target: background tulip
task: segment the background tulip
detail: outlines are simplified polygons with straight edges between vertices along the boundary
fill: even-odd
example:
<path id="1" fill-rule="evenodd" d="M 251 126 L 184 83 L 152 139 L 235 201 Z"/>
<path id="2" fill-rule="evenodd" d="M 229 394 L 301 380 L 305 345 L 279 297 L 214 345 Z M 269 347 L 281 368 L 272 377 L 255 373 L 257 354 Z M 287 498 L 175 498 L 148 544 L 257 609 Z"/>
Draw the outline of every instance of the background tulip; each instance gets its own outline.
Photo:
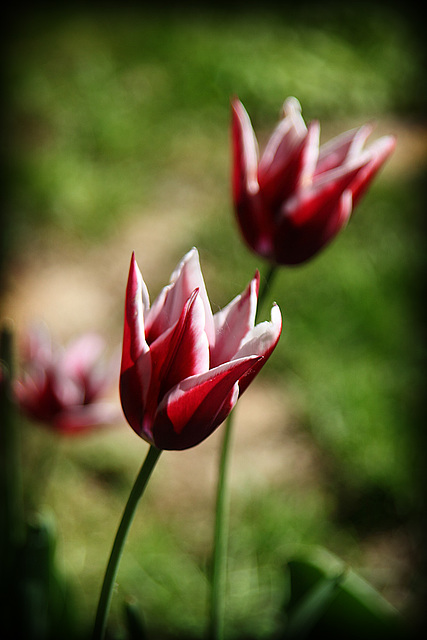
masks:
<path id="1" fill-rule="evenodd" d="M 284 103 L 283 116 L 269 140 L 259 160 L 257 141 L 248 114 L 239 99 L 232 100 L 233 180 L 233 198 L 238 221 L 245 240 L 254 252 L 277 264 L 294 265 L 308 260 L 327 244 L 347 223 L 355 206 L 395 147 L 395 137 L 383 136 L 364 150 L 364 144 L 372 129 L 367 125 L 347 132 L 319 147 L 320 126 L 316 120 L 307 127 L 302 117 L 300 103 L 294 98 L 288 98 Z"/>
<path id="2" fill-rule="evenodd" d="M 260 275 L 255 275 L 245 291 L 229 303 L 225 308 L 213 315 L 200 268 L 198 252 L 193 248 L 183 259 L 172 275 L 170 284 L 163 289 L 151 307 L 147 290 L 133 254 L 131 262 L 126 294 L 124 331 L 120 389 L 122 405 L 126 418 L 134 430 L 143 438 L 160 449 L 185 449 L 196 445 L 207 437 L 223 422 L 234 406 L 238 398 L 266 362 L 277 343 L 281 332 L 281 313 L 275 304 L 271 312 L 271 322 L 264 322 L 254 326 Z"/>
<path id="3" fill-rule="evenodd" d="M 66 434 L 82 433 L 88 428 L 115 422 L 119 416 L 116 405 L 102 400 L 114 380 L 115 372 L 115 357 L 108 363 L 101 361 L 105 345 L 103 339 L 97 333 L 86 333 L 73 340 L 64 348 L 52 344 L 48 331 L 41 327 L 28 333 L 22 352 L 24 373 L 16 382 L 14 387 L 16 400 L 25 414 L 32 419 L 47 424 L 59 432 Z"/>

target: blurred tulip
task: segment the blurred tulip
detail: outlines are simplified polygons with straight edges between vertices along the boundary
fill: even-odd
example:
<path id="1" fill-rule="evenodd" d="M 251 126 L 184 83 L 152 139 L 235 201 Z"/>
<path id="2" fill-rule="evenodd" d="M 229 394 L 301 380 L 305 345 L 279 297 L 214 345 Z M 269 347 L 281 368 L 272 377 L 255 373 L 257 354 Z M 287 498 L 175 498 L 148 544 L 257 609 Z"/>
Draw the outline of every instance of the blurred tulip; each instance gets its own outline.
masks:
<path id="1" fill-rule="evenodd" d="M 239 99 L 232 100 L 233 184 L 233 198 L 238 221 L 244 238 L 252 250 L 273 263 L 285 265 L 295 265 L 308 260 L 326 245 L 347 223 L 355 206 L 395 147 L 395 137 L 383 136 L 364 150 L 364 144 L 372 129 L 369 125 L 348 131 L 319 147 L 320 126 L 316 120 L 307 127 L 302 117 L 300 103 L 291 96 L 284 104 L 282 118 L 269 140 L 259 161 L 257 141 L 248 115 Z"/>
<path id="2" fill-rule="evenodd" d="M 200 268 L 198 252 L 194 247 L 183 259 L 172 275 L 170 284 L 163 289 L 151 307 L 147 290 L 133 254 L 131 262 L 126 294 L 124 330 L 120 390 L 123 410 L 127 420 L 136 433 L 159 449 L 181 450 L 195 446 L 211 434 L 225 419 L 236 403 L 238 398 L 266 362 L 278 342 L 282 326 L 280 310 L 275 304 L 271 312 L 271 322 L 262 322 L 254 327 L 259 285 L 258 272 L 246 289 L 224 308 L 213 315 Z"/>
<path id="3" fill-rule="evenodd" d="M 68 434 L 83 433 L 89 428 L 116 422 L 120 415 L 116 404 L 102 400 L 119 372 L 113 365 L 117 364 L 114 358 L 108 363 L 103 362 L 102 355 L 105 345 L 103 340 L 98 334 L 92 333 L 83 334 L 63 348 L 53 344 L 47 331 L 41 327 L 28 333 L 22 352 L 24 374 L 17 380 L 14 387 L 16 400 L 24 413 L 30 418 L 38 422 L 44 423 L 61 433 Z"/>

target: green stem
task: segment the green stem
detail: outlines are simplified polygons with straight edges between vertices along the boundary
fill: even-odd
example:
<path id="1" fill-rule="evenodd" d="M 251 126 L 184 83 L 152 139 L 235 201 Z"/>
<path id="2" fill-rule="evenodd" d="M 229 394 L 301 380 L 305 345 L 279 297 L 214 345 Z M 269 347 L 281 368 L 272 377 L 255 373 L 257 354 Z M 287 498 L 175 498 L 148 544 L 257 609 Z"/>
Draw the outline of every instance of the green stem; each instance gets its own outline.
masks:
<path id="1" fill-rule="evenodd" d="M 209 640 L 218 640 L 223 639 L 225 604 L 226 571 L 227 549 L 228 519 L 228 501 L 229 497 L 228 482 L 228 463 L 231 449 L 230 444 L 232 433 L 233 411 L 228 417 L 225 425 L 220 459 L 215 520 L 214 541 L 214 550 L 212 568 L 211 602 Z"/>
<path id="2" fill-rule="evenodd" d="M 215 520 L 213 557 L 212 561 L 210 615 L 210 623 L 208 636 L 209 640 L 223 640 L 224 634 L 225 599 L 227 554 L 229 489 L 228 472 L 233 426 L 234 411 L 232 411 L 227 418 L 225 425 L 220 458 L 217 490 Z M 261 279 L 258 300 L 257 313 L 264 302 L 274 277 L 277 271 L 277 265 L 271 265 L 263 279 Z"/>
<path id="3" fill-rule="evenodd" d="M 124 510 L 120 524 L 118 528 L 105 574 L 98 605 L 95 622 L 93 636 L 93 640 L 101 640 L 104 636 L 106 628 L 107 618 L 110 606 L 115 579 L 125 543 L 138 503 L 144 492 L 152 472 L 162 451 L 151 445 L 144 462 L 135 481 Z"/>

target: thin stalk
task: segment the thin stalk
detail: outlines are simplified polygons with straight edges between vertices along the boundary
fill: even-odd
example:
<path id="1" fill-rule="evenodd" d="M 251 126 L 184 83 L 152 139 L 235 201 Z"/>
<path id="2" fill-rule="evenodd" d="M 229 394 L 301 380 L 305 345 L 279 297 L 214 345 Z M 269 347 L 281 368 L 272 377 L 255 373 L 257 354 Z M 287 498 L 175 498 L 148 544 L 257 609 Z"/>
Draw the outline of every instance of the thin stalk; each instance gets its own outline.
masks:
<path id="1" fill-rule="evenodd" d="M 232 411 L 227 418 L 225 426 L 220 457 L 217 489 L 214 536 L 214 544 L 212 564 L 210 603 L 210 616 L 208 636 L 208 640 L 223 640 L 224 634 L 225 600 L 226 582 L 227 548 L 229 512 L 229 492 L 228 473 L 233 427 L 234 411 Z M 277 265 L 271 265 L 263 279 L 261 279 L 259 292 L 257 314 L 263 304 L 277 270 Z"/>
<path id="2" fill-rule="evenodd" d="M 114 584 L 125 542 L 138 504 L 145 490 L 152 472 L 162 451 L 151 445 L 143 464 L 135 481 L 124 510 L 120 524 L 118 528 L 105 574 L 98 605 L 93 634 L 93 640 L 102 640 L 104 637 Z"/>
<path id="3" fill-rule="evenodd" d="M 228 525 L 228 516 L 229 512 L 228 505 L 229 496 L 228 483 L 228 464 L 231 448 L 230 443 L 232 434 L 233 412 L 228 417 L 225 425 L 220 458 L 214 533 L 214 550 L 212 568 L 211 601 L 209 640 L 219 640 L 223 639 L 224 625 L 225 603 L 226 572 Z"/>

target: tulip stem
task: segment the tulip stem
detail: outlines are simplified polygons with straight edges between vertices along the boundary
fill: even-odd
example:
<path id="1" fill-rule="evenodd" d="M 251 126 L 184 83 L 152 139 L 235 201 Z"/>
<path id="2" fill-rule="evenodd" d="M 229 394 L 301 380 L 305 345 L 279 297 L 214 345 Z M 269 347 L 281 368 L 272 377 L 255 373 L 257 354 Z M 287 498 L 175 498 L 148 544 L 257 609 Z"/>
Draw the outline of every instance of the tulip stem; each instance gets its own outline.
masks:
<path id="1" fill-rule="evenodd" d="M 106 570 L 98 604 L 93 634 L 93 640 L 100 640 L 104 638 L 115 579 L 125 543 L 138 503 L 144 492 L 152 472 L 162 451 L 151 445 L 143 464 L 135 481 L 124 510 L 120 524 L 118 528 Z"/>
<path id="2" fill-rule="evenodd" d="M 229 415 L 225 425 L 220 458 L 217 490 L 214 537 L 214 547 L 212 563 L 210 615 L 209 640 L 222 640 L 224 635 L 225 598 L 226 580 L 227 550 L 229 503 L 228 472 L 233 426 L 234 409 Z M 258 298 L 257 313 L 261 308 L 271 287 L 274 276 L 278 270 L 277 265 L 272 264 L 261 281 Z"/>
<path id="3" fill-rule="evenodd" d="M 225 425 L 220 459 L 217 492 L 214 538 L 214 551 L 212 565 L 211 600 L 209 640 L 219 640 L 223 639 L 225 606 L 226 569 L 227 557 L 228 517 L 228 502 L 229 498 L 228 483 L 228 461 L 231 449 L 230 444 L 234 412 L 230 412 Z"/>

